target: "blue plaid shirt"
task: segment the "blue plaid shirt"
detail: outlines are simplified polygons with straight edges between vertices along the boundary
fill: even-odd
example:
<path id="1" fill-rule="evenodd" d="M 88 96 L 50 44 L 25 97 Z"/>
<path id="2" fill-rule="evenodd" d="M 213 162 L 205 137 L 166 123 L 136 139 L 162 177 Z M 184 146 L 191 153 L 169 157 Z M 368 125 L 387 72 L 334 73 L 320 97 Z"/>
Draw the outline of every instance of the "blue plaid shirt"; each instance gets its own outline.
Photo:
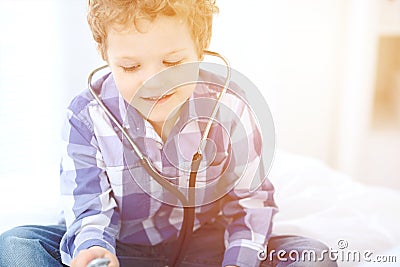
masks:
<path id="1" fill-rule="evenodd" d="M 67 233 L 63 236 L 60 246 L 63 263 L 68 264 L 82 250 L 94 246 L 101 246 L 115 253 L 116 240 L 129 244 L 154 245 L 177 236 L 182 223 L 183 208 L 166 204 L 159 200 L 167 192 L 148 175 L 116 126 L 107 116 L 87 89 L 73 99 L 68 109 L 63 129 L 63 155 L 61 165 L 61 191 L 63 212 L 67 227 Z M 249 186 L 260 162 L 261 138 L 250 110 L 238 95 L 229 92 L 222 98 L 222 105 L 228 112 L 221 108 L 216 118 L 219 123 L 212 127 L 209 136 L 214 142 L 214 158 L 208 160 L 211 164 L 206 168 L 200 168 L 196 184 L 200 191 L 196 193 L 196 201 L 206 203 L 196 208 L 195 229 L 219 216 L 224 218 L 227 223 L 225 238 L 226 249 L 222 265 L 258 266 L 260 262 L 257 257 L 258 251 L 264 248 L 271 233 L 273 216 L 277 210 L 273 198 L 273 186 L 266 178 L 256 191 L 249 191 Z M 186 185 L 188 173 L 185 169 L 190 165 L 192 155 L 196 152 L 204 127 L 200 120 L 193 120 L 192 125 L 183 124 L 191 118 L 200 117 L 210 113 L 210 108 L 201 101 L 193 100 L 216 98 L 219 91 L 210 84 L 198 84 L 193 94 L 183 106 L 179 119 L 164 143 L 150 123 L 124 101 L 117 89 L 111 73 L 97 81 L 94 86 L 105 104 L 121 124 L 128 130 L 143 154 L 151 160 L 156 169 L 163 174 L 180 177 L 174 184 Z M 225 194 L 214 201 L 208 201 L 206 186 L 221 177 L 227 177 L 239 169 L 242 173 L 240 181 Z M 200 71 L 200 76 L 206 81 L 215 80 L 220 84 L 224 84 L 219 78 L 207 72 Z M 237 152 L 248 151 L 246 160 L 242 161 L 232 155 L 236 148 Z M 242 133 L 233 138 L 238 128 L 242 128 Z"/>

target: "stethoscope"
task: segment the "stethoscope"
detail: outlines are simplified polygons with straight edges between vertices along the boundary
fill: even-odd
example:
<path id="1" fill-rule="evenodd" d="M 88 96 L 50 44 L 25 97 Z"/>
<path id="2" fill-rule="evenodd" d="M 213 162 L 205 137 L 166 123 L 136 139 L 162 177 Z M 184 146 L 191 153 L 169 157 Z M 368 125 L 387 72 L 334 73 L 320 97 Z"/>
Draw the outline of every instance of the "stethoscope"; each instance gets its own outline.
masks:
<path id="1" fill-rule="evenodd" d="M 183 258 L 185 248 L 186 248 L 193 230 L 195 215 L 195 209 L 194 205 L 195 201 L 195 190 L 196 178 L 199 167 L 203 157 L 204 146 L 214 120 L 219 109 L 221 100 L 228 88 L 231 77 L 231 68 L 227 59 L 218 53 L 206 50 L 204 50 L 204 54 L 217 57 L 224 61 L 227 71 L 222 91 L 217 95 L 217 99 L 212 110 L 200 141 L 199 147 L 192 158 L 189 180 L 188 197 L 186 198 L 184 194 L 168 181 L 168 178 L 159 173 L 148 158 L 143 154 L 135 143 L 125 127 L 121 125 L 121 124 L 105 105 L 93 87 L 92 82 L 93 76 L 98 72 L 108 67 L 108 65 L 102 66 L 92 71 L 88 77 L 88 88 L 91 93 L 99 105 L 104 111 L 109 119 L 116 125 L 128 142 L 138 157 L 142 166 L 152 178 L 156 180 L 159 184 L 179 199 L 184 209 L 182 227 L 179 234 L 176 248 L 170 259 L 168 267 L 178 266 Z"/>

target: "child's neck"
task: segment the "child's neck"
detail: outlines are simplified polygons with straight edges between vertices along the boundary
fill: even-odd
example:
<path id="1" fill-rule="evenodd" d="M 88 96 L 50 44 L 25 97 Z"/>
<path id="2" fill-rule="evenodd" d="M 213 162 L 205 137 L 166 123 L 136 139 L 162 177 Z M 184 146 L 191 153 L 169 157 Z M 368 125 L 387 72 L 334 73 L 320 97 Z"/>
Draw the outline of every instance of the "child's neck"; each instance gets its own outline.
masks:
<path id="1" fill-rule="evenodd" d="M 176 113 L 165 121 L 158 122 L 150 121 L 150 122 L 157 133 L 161 138 L 164 143 L 167 139 L 169 135 L 176 123 L 178 118 L 179 118 L 180 112 L 176 112 Z"/>

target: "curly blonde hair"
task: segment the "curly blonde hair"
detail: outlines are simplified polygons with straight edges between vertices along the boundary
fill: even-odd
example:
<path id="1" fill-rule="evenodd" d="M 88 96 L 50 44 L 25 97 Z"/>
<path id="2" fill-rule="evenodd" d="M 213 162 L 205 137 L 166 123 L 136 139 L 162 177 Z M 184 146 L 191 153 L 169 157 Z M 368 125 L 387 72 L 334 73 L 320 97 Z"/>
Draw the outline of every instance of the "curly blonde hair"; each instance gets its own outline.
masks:
<path id="1" fill-rule="evenodd" d="M 106 60 L 106 50 L 107 30 L 110 25 L 120 25 L 128 27 L 133 25 L 137 28 L 138 20 L 143 19 L 154 21 L 159 15 L 170 16 L 176 16 L 185 20 L 188 26 L 197 50 L 199 57 L 201 57 L 204 49 L 208 48 L 210 42 L 212 31 L 212 23 L 213 15 L 218 12 L 218 8 L 215 4 L 215 0 L 88 0 L 88 9 L 87 20 L 92 32 L 93 37 L 97 44 L 99 52 L 104 60 Z"/>

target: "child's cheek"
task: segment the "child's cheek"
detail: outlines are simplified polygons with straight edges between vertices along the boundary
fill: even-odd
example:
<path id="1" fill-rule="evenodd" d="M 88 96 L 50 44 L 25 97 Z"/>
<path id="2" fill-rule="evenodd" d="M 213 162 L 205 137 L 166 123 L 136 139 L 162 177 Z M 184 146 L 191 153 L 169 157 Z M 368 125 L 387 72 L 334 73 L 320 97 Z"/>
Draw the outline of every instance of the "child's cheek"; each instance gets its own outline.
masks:
<path id="1" fill-rule="evenodd" d="M 137 82 L 133 77 L 128 77 L 124 76 L 115 77 L 116 81 L 116 85 L 118 90 L 122 96 L 127 102 L 131 102 L 136 93 L 137 93 L 139 86 Z"/>

